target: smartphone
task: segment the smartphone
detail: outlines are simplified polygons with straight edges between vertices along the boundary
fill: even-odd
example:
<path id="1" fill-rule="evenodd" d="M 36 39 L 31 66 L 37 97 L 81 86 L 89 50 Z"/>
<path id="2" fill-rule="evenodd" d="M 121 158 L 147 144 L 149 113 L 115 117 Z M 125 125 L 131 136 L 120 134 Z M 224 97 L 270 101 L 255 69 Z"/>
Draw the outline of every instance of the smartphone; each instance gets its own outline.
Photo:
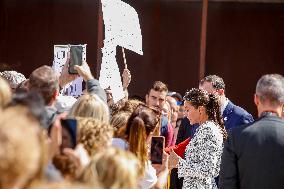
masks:
<path id="1" fill-rule="evenodd" d="M 70 148 L 75 149 L 77 142 L 77 120 L 75 119 L 63 119 L 61 120 L 62 130 L 62 141 L 61 150 L 63 150 L 65 148 Z"/>
<path id="2" fill-rule="evenodd" d="M 153 136 L 151 140 L 151 159 L 150 157 L 152 164 L 162 164 L 163 160 L 163 153 L 165 142 L 165 138 L 162 136 Z"/>
<path id="3" fill-rule="evenodd" d="M 78 74 L 78 73 L 74 68 L 75 65 L 77 65 L 81 66 L 82 64 L 83 58 L 82 60 L 83 47 L 81 46 L 72 46 L 71 44 L 70 49 L 70 54 L 69 69 L 68 67 L 69 74 Z"/>

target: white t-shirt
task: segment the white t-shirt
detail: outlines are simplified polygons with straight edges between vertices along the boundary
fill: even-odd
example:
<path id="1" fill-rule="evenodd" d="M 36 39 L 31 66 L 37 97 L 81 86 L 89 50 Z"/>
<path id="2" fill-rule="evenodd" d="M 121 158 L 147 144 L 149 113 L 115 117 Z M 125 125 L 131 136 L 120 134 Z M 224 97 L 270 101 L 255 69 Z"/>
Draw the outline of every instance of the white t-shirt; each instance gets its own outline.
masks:
<path id="1" fill-rule="evenodd" d="M 122 149 L 123 150 L 127 150 L 128 149 L 128 145 L 126 141 L 120 138 L 112 138 L 112 146 L 116 148 Z"/>
<path id="2" fill-rule="evenodd" d="M 152 187 L 156 184 L 157 180 L 156 171 L 154 167 L 152 166 L 151 161 L 148 161 L 145 166 L 145 170 L 144 177 L 138 181 L 138 188 L 143 189 L 148 189 Z"/>

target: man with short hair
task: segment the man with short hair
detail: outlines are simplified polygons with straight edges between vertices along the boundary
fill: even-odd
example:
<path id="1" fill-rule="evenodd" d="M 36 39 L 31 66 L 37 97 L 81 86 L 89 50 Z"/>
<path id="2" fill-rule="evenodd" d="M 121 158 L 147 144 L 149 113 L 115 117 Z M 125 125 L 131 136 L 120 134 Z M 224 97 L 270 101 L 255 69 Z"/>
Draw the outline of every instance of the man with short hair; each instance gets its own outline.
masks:
<path id="1" fill-rule="evenodd" d="M 218 95 L 221 105 L 221 111 L 224 122 L 225 129 L 228 131 L 232 128 L 237 127 L 241 125 L 250 123 L 254 121 L 252 115 L 242 108 L 232 103 L 225 95 L 225 84 L 222 78 L 216 75 L 208 75 L 200 81 L 199 86 L 199 88 L 205 90 L 209 93 L 213 93 Z M 192 130 L 194 134 L 198 126 L 194 125 Z M 215 178 L 216 182 L 216 183 L 218 187 L 218 177 Z"/>
<path id="2" fill-rule="evenodd" d="M 222 157 L 219 183 L 220 189 L 253 188 L 261 189 L 263 188 L 276 189 L 283 188 L 284 184 L 284 131 L 284 120 L 280 117 L 284 109 L 284 77 L 277 74 L 269 74 L 261 77 L 257 83 L 254 99 L 258 112 L 258 120 L 251 124 L 234 128 L 229 132 L 227 141 L 225 143 Z"/>
<path id="3" fill-rule="evenodd" d="M 45 106 L 46 116 L 45 124 L 44 128 L 49 128 L 52 124 L 58 114 L 57 110 L 54 105 L 58 95 L 59 95 L 59 80 L 57 75 L 53 69 L 49 66 L 44 65 L 38 68 L 32 72 L 29 78 L 28 84 L 29 90 L 34 91 L 41 95 L 43 98 Z"/>
<path id="4" fill-rule="evenodd" d="M 168 90 L 167 85 L 160 81 L 155 81 L 153 84 L 152 88 L 150 88 L 150 89 L 146 95 L 145 100 L 146 98 L 146 104 L 150 107 L 157 109 L 157 110 L 161 110 L 166 100 L 166 95 L 167 97 Z"/>
<path id="5" fill-rule="evenodd" d="M 59 80 L 57 75 L 51 67 L 45 65 L 40 67 L 33 71 L 29 78 L 29 89 L 38 92 L 43 98 L 46 106 L 50 106 L 54 105 L 56 99 L 59 93 Z"/>
<path id="6" fill-rule="evenodd" d="M 83 78 L 86 83 L 87 92 L 97 94 L 106 104 L 106 95 L 104 91 L 100 86 L 99 82 L 95 79 L 91 73 L 90 68 L 85 61 L 82 66 L 75 66 L 75 68 L 78 72 L 78 74 L 68 74 L 68 67 L 69 59 L 67 59 L 62 71 L 62 72 L 59 78 L 55 71 L 49 66 L 44 65 L 40 67 L 33 71 L 29 78 L 28 86 L 30 90 L 38 92 L 43 98 L 45 103 L 46 109 L 47 120 L 46 121 L 46 127 L 48 127 L 54 122 L 55 118 L 58 114 L 62 113 L 57 110 L 55 106 L 56 101 L 59 94 L 59 84 L 62 88 L 63 86 L 77 78 L 80 74 Z"/>
<path id="7" fill-rule="evenodd" d="M 252 122 L 254 121 L 252 115 L 242 108 L 232 103 L 225 95 L 225 84 L 222 78 L 216 75 L 209 75 L 202 79 L 199 84 L 199 88 L 205 90 L 209 93 L 214 93 L 218 95 L 220 99 L 222 116 L 223 116 L 226 131 L 234 127 Z"/>
<path id="8" fill-rule="evenodd" d="M 149 90 L 145 97 L 146 101 L 146 105 L 150 107 L 158 110 L 161 111 L 166 101 L 166 98 L 168 91 L 167 85 L 160 81 L 155 81 L 153 84 L 152 88 Z M 165 142 L 167 147 L 170 143 L 171 145 L 171 141 L 173 133 L 173 129 L 169 122 L 168 121 L 167 117 L 163 116 L 162 115 L 161 124 L 160 135 L 165 137 Z"/>

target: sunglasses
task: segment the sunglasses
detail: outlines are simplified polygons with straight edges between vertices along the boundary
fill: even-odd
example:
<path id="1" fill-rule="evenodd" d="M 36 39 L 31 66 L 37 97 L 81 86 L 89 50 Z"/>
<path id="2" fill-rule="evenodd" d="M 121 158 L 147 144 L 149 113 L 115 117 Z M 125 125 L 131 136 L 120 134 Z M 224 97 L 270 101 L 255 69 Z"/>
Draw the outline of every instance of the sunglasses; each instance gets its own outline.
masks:
<path id="1" fill-rule="evenodd" d="M 180 106 L 184 105 L 184 102 L 182 101 L 177 101 L 177 105 Z"/>

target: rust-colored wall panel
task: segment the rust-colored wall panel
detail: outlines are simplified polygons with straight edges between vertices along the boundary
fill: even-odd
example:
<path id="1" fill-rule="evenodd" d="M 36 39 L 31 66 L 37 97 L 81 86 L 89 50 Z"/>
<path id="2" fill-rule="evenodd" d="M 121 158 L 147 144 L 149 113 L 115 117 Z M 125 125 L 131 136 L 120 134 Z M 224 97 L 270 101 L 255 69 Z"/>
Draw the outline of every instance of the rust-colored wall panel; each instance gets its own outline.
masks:
<path id="1" fill-rule="evenodd" d="M 263 74 L 276 72 L 284 74 L 283 68 L 284 55 L 283 51 L 284 37 L 284 4 L 240 3 L 209 2 L 208 15 L 206 60 L 206 74 L 217 74 L 223 77 L 227 86 L 227 96 L 237 104 L 244 107 L 255 115 L 255 108 L 253 104 L 253 93 L 257 79 Z M 78 43 L 87 43 L 87 60 L 94 72 L 96 66 L 98 29 L 97 25 L 99 0 L 27 0 L 23 1 L 13 0 L 0 0 L 0 71 L 6 68 L 4 64 L 23 73 L 27 76 L 37 67 L 44 64 L 52 65 L 54 44 Z M 129 69 L 131 70 L 133 80 L 129 88 L 130 94 L 144 96 L 147 90 L 154 80 L 161 80 L 169 85 L 170 90 L 179 91 L 183 94 L 188 89 L 198 86 L 198 82 L 202 2 L 149 0 L 125 0 L 138 11 L 143 37 L 143 46 L 144 56 L 125 50 Z M 117 59 L 122 72 L 123 66 L 121 48 L 117 48 Z"/>
<path id="2" fill-rule="evenodd" d="M 137 55 L 128 51 L 127 55 L 130 69 L 133 75 L 133 83 L 130 84 L 130 91 L 132 94 L 136 94 L 144 96 L 148 89 L 155 80 L 161 80 L 168 84 L 170 90 L 184 92 L 192 87 L 197 86 L 198 80 L 198 71 L 199 51 L 201 11 L 202 7 L 201 3 L 173 2 L 163 2 L 159 1 L 153 2 L 148 1 L 136 3 L 136 1 L 131 4 L 137 11 L 139 16 L 143 38 L 143 48 L 144 54 L 143 56 Z"/>
<path id="3" fill-rule="evenodd" d="M 0 20 L 4 20 L 2 25 L 3 29 L 1 33 L 0 62 L 2 68 L 4 63 L 12 68 L 22 72 L 27 76 L 36 68 L 41 65 L 52 65 L 53 57 L 53 45 L 58 44 L 70 44 L 88 43 L 87 61 L 91 64 L 94 64 L 96 59 L 96 52 L 97 30 L 96 22 L 97 18 L 97 5 L 96 1 L 87 0 L 75 1 L 63 1 L 58 0 L 54 1 L 28 0 L 22 1 L 2 0 L 3 7 L 0 8 L 6 13 Z"/>
<path id="4" fill-rule="evenodd" d="M 256 109 L 253 101 L 253 97 L 257 80 L 264 74 L 273 73 L 277 73 L 284 74 L 284 55 L 283 51 L 284 37 L 284 4 L 279 4 L 223 3 L 210 3 L 208 15 L 207 46 L 207 54 L 206 58 L 207 62 L 206 68 L 207 74 L 217 74 L 223 77 L 225 81 L 227 90 L 227 96 L 237 104 L 243 107 L 256 116 Z"/>

